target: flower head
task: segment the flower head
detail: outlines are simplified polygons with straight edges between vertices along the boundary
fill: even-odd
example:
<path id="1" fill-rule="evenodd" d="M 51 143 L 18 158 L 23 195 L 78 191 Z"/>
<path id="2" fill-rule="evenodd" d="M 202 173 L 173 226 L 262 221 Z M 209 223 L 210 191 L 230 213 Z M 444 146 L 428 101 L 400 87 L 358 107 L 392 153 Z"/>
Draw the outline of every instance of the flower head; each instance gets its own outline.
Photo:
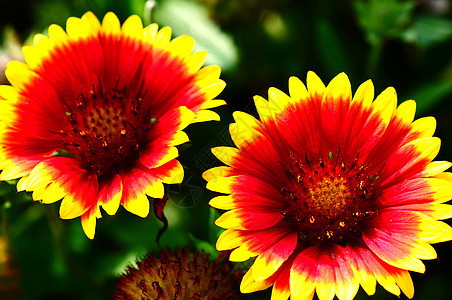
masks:
<path id="1" fill-rule="evenodd" d="M 374 294 L 377 282 L 390 292 L 398 296 L 401 291 L 409 297 L 413 297 L 414 290 L 409 271 L 424 272 L 425 268 L 421 259 L 434 259 L 437 255 L 431 244 L 452 239 L 452 228 L 440 220 L 448 218 L 452 215 L 452 207 L 444 203 L 452 198 L 452 174 L 445 172 L 452 164 L 444 161 L 432 161 L 439 151 L 440 140 L 432 136 L 435 129 L 435 118 L 427 117 L 414 121 L 415 101 L 409 100 L 397 106 L 396 91 L 388 87 L 374 100 L 374 88 L 370 79 L 360 86 L 353 97 L 349 80 L 345 74 L 339 74 L 326 87 L 313 72 L 308 72 L 307 87 L 298 79 L 292 76 L 289 81 L 289 96 L 275 88 L 269 88 L 269 101 L 256 95 L 255 102 L 261 121 L 243 112 L 234 112 L 235 123 L 230 125 L 231 136 L 237 147 L 218 147 L 211 150 L 226 165 L 210 169 L 204 173 L 208 189 L 229 195 L 214 197 L 209 204 L 228 211 L 217 219 L 216 224 L 226 229 L 217 242 L 217 250 L 235 249 L 230 256 L 231 261 L 244 261 L 252 257 L 257 257 L 242 281 L 241 290 L 246 293 L 264 289 L 273 285 L 273 299 L 312 299 L 315 292 L 320 300 L 330 300 L 336 295 L 340 300 L 353 299 L 361 285 L 367 294 Z"/>
<path id="2" fill-rule="evenodd" d="M 26 63 L 12 62 L 5 73 L 12 86 L 0 86 L 0 109 L 0 180 L 19 179 L 18 190 L 32 191 L 34 200 L 51 203 L 63 198 L 60 208 L 60 218 L 69 219 L 81 216 L 82 225 L 87 237 L 94 238 L 96 219 L 101 217 L 100 206 L 112 216 L 122 204 L 125 209 L 141 217 L 147 217 L 150 205 L 147 197 L 162 198 L 164 193 L 163 183 L 181 183 L 184 169 L 176 159 L 178 155 L 177 145 L 189 140 L 182 130 L 190 123 L 219 119 L 218 115 L 208 109 L 225 103 L 221 100 L 212 100 L 224 89 L 224 82 L 219 79 L 220 67 L 214 66 L 201 68 L 207 54 L 202 51 L 192 53 L 194 40 L 186 35 L 171 40 L 171 30 L 167 26 L 159 30 L 155 23 L 144 28 L 138 16 L 131 16 L 121 25 L 114 13 L 106 13 L 102 23 L 89 11 L 81 18 L 68 18 L 66 31 L 55 24 L 48 28 L 49 37 L 39 34 L 34 37 L 34 46 L 23 48 Z"/>
<path id="3" fill-rule="evenodd" d="M 117 283 L 118 289 L 113 293 L 113 298 L 119 300 L 124 300 L 143 299 L 143 295 L 146 299 L 179 299 L 234 300 L 240 298 L 239 284 L 241 272 L 240 270 L 234 271 L 232 264 L 226 261 L 220 256 L 213 261 L 209 260 L 209 255 L 203 252 L 196 251 L 192 254 L 186 247 L 182 250 L 161 250 L 159 255 L 150 254 L 143 259 L 137 262 L 137 267 L 128 267 L 127 272 L 118 279 Z"/>

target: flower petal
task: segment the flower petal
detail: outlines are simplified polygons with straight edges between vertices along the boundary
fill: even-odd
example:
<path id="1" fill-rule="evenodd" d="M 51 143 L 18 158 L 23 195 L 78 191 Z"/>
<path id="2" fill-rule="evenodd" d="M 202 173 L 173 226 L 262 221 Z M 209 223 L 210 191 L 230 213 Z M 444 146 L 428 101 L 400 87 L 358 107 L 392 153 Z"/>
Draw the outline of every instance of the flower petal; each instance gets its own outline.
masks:
<path id="1" fill-rule="evenodd" d="M 158 184 L 159 179 L 153 176 L 144 170 L 137 169 L 133 169 L 127 173 L 120 174 L 122 180 L 123 188 L 121 203 L 124 207 L 128 211 L 143 218 L 147 217 L 150 208 L 150 204 L 148 199 L 146 195 L 146 191 L 154 186 L 154 184 Z"/>
<path id="2" fill-rule="evenodd" d="M 271 300 L 286 300 L 289 298 L 290 294 L 290 265 L 286 265 L 279 268 L 282 269 L 280 273 L 277 277 L 273 286 L 271 297 Z"/>
<path id="3" fill-rule="evenodd" d="M 265 229 L 271 227 L 275 225 L 285 217 L 277 211 L 269 210 L 264 208 L 262 209 L 255 209 L 254 211 L 250 211 L 246 209 L 237 209 L 231 210 L 226 212 L 215 221 L 215 224 L 220 227 L 227 229 L 237 229 L 260 230 Z"/>
<path id="4" fill-rule="evenodd" d="M 436 258 L 436 254 L 432 247 L 428 244 L 423 242 L 417 236 L 421 231 L 421 220 L 418 215 L 411 213 L 385 211 L 372 221 L 372 228 L 363 233 L 363 239 L 366 244 L 377 256 L 390 265 L 406 270 L 410 270 L 422 273 L 425 271 L 425 265 L 417 258 L 430 259 Z"/>
<path id="5" fill-rule="evenodd" d="M 316 288 L 316 283 L 318 279 L 318 267 L 320 251 L 315 245 L 304 250 L 298 254 L 294 261 L 290 271 L 290 286 L 291 296 L 295 299 L 312 299 Z"/>
<path id="6" fill-rule="evenodd" d="M 382 175 L 386 180 L 381 184 L 383 186 L 392 182 L 403 176 L 406 178 L 417 173 L 421 173 L 424 168 L 435 158 L 439 151 L 440 145 L 440 139 L 434 137 L 430 138 L 423 138 L 412 141 L 403 146 L 387 160 L 386 167 Z"/>
<path id="7" fill-rule="evenodd" d="M 254 271 L 253 275 L 256 280 L 262 280 L 269 277 L 275 273 L 279 268 L 289 257 L 293 252 L 297 244 L 298 237 L 296 233 L 291 233 L 283 238 L 266 251 L 260 254 L 256 259 L 253 265 L 253 269 Z"/>
<path id="8" fill-rule="evenodd" d="M 96 224 L 97 215 L 101 213 L 98 206 L 94 206 L 86 212 L 81 216 L 81 219 L 82 227 L 86 235 L 89 239 L 94 239 Z"/>
<path id="9" fill-rule="evenodd" d="M 383 123 L 387 125 L 395 112 L 397 105 L 397 95 L 395 89 L 391 87 L 389 87 L 382 92 L 382 93 L 378 95 L 374 102 L 372 103 L 372 107 L 375 112 L 379 115 Z"/>
<path id="10" fill-rule="evenodd" d="M 261 134 L 255 130 L 261 126 L 256 119 L 252 116 L 245 113 L 239 112 L 234 112 L 233 116 L 236 123 L 230 124 L 229 129 L 230 134 L 232 139 L 237 147 L 241 148 L 250 143 Z"/>
<path id="11" fill-rule="evenodd" d="M 293 76 L 289 78 L 289 90 L 290 96 L 292 99 L 292 101 L 299 102 L 305 100 L 310 97 L 309 96 L 307 89 L 303 82 L 296 77 Z"/>
<path id="12" fill-rule="evenodd" d="M 180 107 L 167 113 L 154 123 L 154 126 L 150 132 L 148 138 L 149 142 L 146 146 L 145 150 L 140 152 L 140 160 L 147 168 L 156 168 L 172 160 L 178 156 L 178 150 L 172 146 L 177 136 L 177 132 L 185 128 L 194 118 L 194 113 L 185 107 Z"/>
<path id="13" fill-rule="evenodd" d="M 273 282 L 269 280 L 256 281 L 253 277 L 252 274 L 252 268 L 250 268 L 248 272 L 243 276 L 240 287 L 240 291 L 243 293 L 250 293 L 262 290 L 264 290 L 271 286 Z"/>
<path id="14" fill-rule="evenodd" d="M 311 97 L 312 98 L 319 97 L 320 99 L 322 98 L 325 91 L 325 86 L 321 80 L 314 72 L 310 71 L 309 71 L 307 75 L 307 85 L 308 91 Z"/>
<path id="15" fill-rule="evenodd" d="M 123 187 L 122 183 L 121 178 L 118 174 L 114 174 L 112 179 L 102 185 L 99 192 L 99 198 L 98 202 L 102 205 L 103 209 L 110 215 L 115 215 L 120 205 L 120 201 L 122 197 L 122 193 Z"/>
<path id="16" fill-rule="evenodd" d="M 356 91 L 353 97 L 353 102 L 358 102 L 363 108 L 367 108 L 370 107 L 374 98 L 374 86 L 371 80 L 367 80 L 367 81 L 361 84 Z"/>
<path id="17" fill-rule="evenodd" d="M 92 199 L 97 199 L 98 188 L 98 184 L 97 177 L 93 175 L 83 174 L 85 173 L 79 173 L 78 176 L 71 177 L 69 186 L 69 181 L 66 182 L 67 186 L 69 190 L 67 195 L 63 199 L 60 207 L 59 214 L 62 219 L 70 219 L 75 218 L 80 216 L 84 213 L 91 207 L 98 204 L 95 202 L 91 204 L 89 203 L 93 201 Z"/>
<path id="18" fill-rule="evenodd" d="M 211 149 L 212 153 L 221 161 L 227 165 L 231 165 L 234 159 L 239 153 L 238 149 L 231 147 L 225 147 L 221 146 L 223 147 L 216 147 Z"/>

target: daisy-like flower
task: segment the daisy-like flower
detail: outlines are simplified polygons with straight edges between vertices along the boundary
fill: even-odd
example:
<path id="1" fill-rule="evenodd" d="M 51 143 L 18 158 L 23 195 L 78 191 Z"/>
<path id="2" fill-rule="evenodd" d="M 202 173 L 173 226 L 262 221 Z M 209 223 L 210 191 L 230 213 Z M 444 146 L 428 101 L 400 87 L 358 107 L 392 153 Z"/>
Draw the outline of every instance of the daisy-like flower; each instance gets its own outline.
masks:
<path id="1" fill-rule="evenodd" d="M 452 164 L 444 161 L 432 161 L 439 151 L 440 140 L 432 136 L 436 127 L 435 118 L 427 117 L 413 121 L 415 113 L 415 101 L 409 100 L 397 106 L 396 91 L 391 87 L 386 89 L 374 100 L 374 88 L 370 79 L 360 86 L 353 97 L 349 80 L 345 74 L 339 74 L 326 87 L 313 72 L 308 72 L 307 87 L 298 79 L 292 76 L 289 81 L 289 96 L 275 88 L 269 88 L 269 101 L 256 95 L 255 102 L 261 121 L 243 112 L 234 112 L 235 123 L 230 125 L 231 136 L 237 147 L 218 147 L 211 150 L 226 165 L 210 169 L 204 173 L 208 188 L 217 192 L 229 194 L 212 198 L 210 205 L 227 211 L 217 219 L 216 224 L 226 229 L 217 242 L 217 250 L 234 249 L 229 258 L 233 261 L 244 261 L 252 257 L 257 257 L 242 281 L 241 290 L 245 293 L 265 289 L 273 285 L 272 299 L 312 299 L 315 292 L 320 300 L 331 300 L 335 295 L 341 300 L 354 299 L 360 285 L 368 295 L 374 294 L 377 282 L 392 294 L 399 295 L 401 291 L 411 299 L 414 289 L 409 271 L 424 273 L 425 267 L 421 259 L 435 259 L 437 254 L 431 244 L 452 239 L 452 228 L 440 220 L 448 218 L 452 215 L 452 207 L 444 203 L 452 198 L 452 174 L 445 172 Z"/>
<path id="2" fill-rule="evenodd" d="M 209 255 L 203 252 L 196 251 L 191 254 L 187 247 L 182 250 L 161 250 L 159 255 L 153 254 L 149 254 L 143 259 L 138 261 L 136 267 L 129 266 L 125 274 L 121 275 L 116 283 L 118 288 L 113 294 L 113 298 L 117 300 L 166 299 L 232 300 L 240 299 L 240 295 L 239 284 L 241 275 L 243 274 L 241 270 L 234 270 L 232 263 L 225 261 L 225 257 L 220 256 L 214 260 L 209 260 Z"/>
<path id="3" fill-rule="evenodd" d="M 114 13 L 107 13 L 101 23 L 90 11 L 80 18 L 71 17 L 67 21 L 66 32 L 58 25 L 51 25 L 48 30 L 49 37 L 39 34 L 34 37 L 34 45 L 23 49 L 26 63 L 10 62 L 5 74 L 12 86 L 0 86 L 0 128 L 0 180 L 20 179 L 17 185 L 19 191 L 33 191 L 32 198 L 47 204 L 63 199 L 60 208 L 60 217 L 67 220 L 81 216 L 82 227 L 89 238 L 94 238 L 96 221 L 101 215 L 100 207 L 113 216 L 121 205 L 130 212 L 142 217 L 148 216 L 150 204 L 147 196 L 161 199 L 164 195 L 163 183 L 181 183 L 185 171 L 176 159 L 178 155 L 177 145 L 189 141 L 183 130 L 189 123 L 220 119 L 218 115 L 208 109 L 225 103 L 221 100 L 213 100 L 226 86 L 219 78 L 220 68 L 215 66 L 201 68 L 208 53 L 201 51 L 193 53 L 194 40 L 186 35 L 171 40 L 171 30 L 167 26 L 159 30 L 155 23 L 144 28 L 139 16 L 131 16 L 121 25 Z"/>

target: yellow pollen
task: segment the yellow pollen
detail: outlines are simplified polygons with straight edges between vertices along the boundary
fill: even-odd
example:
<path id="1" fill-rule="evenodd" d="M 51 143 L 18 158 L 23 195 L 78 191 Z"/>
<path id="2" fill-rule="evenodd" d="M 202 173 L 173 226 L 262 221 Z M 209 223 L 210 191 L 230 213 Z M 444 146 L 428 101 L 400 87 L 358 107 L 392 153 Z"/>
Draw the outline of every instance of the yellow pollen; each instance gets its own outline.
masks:
<path id="1" fill-rule="evenodd" d="M 117 134 L 118 132 L 122 135 L 126 135 L 125 124 L 125 119 L 121 111 L 121 107 L 113 106 L 108 107 L 94 107 L 89 111 L 89 115 L 85 120 L 89 135 L 97 137 L 104 136 L 104 137 Z"/>
<path id="2" fill-rule="evenodd" d="M 323 211 L 327 214 L 335 214 L 335 210 L 337 212 L 346 209 L 347 205 L 349 201 L 353 196 L 347 184 L 347 181 L 341 177 L 333 178 L 326 177 L 321 181 L 314 184 L 309 188 L 309 192 L 311 200 L 311 204 L 315 207 L 320 211 Z"/>
<path id="3" fill-rule="evenodd" d="M 378 208 L 375 202 L 375 194 L 374 187 L 376 175 L 369 175 L 366 171 L 367 165 L 359 166 L 356 160 L 351 163 L 331 158 L 325 162 L 321 156 L 318 162 L 310 158 L 300 159 L 292 155 L 291 159 L 292 163 L 288 172 L 288 181 L 287 186 L 282 186 L 281 191 L 287 200 L 288 207 L 282 211 L 285 221 L 296 225 L 298 233 L 300 239 L 308 241 L 313 239 L 331 242 L 344 243 L 354 240 L 360 236 L 363 226 L 378 213 Z"/>

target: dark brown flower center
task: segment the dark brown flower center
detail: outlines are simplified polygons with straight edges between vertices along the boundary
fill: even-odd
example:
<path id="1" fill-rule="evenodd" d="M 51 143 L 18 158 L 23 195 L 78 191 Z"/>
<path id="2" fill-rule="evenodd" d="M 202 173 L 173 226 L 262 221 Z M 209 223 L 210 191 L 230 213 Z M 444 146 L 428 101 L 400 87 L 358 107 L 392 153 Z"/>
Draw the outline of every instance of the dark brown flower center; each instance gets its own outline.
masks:
<path id="1" fill-rule="evenodd" d="M 142 107 L 142 98 L 144 93 L 140 91 L 134 93 L 127 90 L 126 86 L 109 88 L 105 88 L 100 84 L 93 86 L 89 93 L 80 95 L 66 104 L 68 127 L 59 131 L 60 137 L 59 141 L 64 151 L 80 160 L 85 168 L 94 172 L 99 176 L 108 175 L 133 166 L 133 161 L 138 158 L 139 152 L 146 142 L 146 134 L 153 125 L 149 110 Z"/>
<path id="2" fill-rule="evenodd" d="M 118 289 L 114 291 L 113 298 L 119 300 L 151 299 L 156 300 L 217 300 L 240 299 L 239 283 L 244 273 L 240 269 L 234 270 L 234 265 L 225 258 L 227 256 L 221 254 L 214 260 L 209 259 L 209 255 L 202 252 L 197 252 L 190 254 L 187 247 L 182 250 L 161 250 L 158 255 L 151 254 L 136 263 L 136 267 L 129 266 L 126 273 L 120 277 L 117 283 Z"/>
<path id="3" fill-rule="evenodd" d="M 307 157 L 300 159 L 291 153 L 291 168 L 288 172 L 288 184 L 280 190 L 288 200 L 288 207 L 281 213 L 286 217 L 285 221 L 295 224 L 300 239 L 309 243 L 317 241 L 328 241 L 340 243 L 346 243 L 361 238 L 361 233 L 370 219 L 379 212 L 375 202 L 376 189 L 375 184 L 379 177 L 374 174 L 369 174 L 367 165 L 359 166 L 357 158 L 351 162 L 341 161 L 339 153 L 335 157 L 331 155 L 326 159 L 321 158 L 316 161 L 311 160 Z"/>

